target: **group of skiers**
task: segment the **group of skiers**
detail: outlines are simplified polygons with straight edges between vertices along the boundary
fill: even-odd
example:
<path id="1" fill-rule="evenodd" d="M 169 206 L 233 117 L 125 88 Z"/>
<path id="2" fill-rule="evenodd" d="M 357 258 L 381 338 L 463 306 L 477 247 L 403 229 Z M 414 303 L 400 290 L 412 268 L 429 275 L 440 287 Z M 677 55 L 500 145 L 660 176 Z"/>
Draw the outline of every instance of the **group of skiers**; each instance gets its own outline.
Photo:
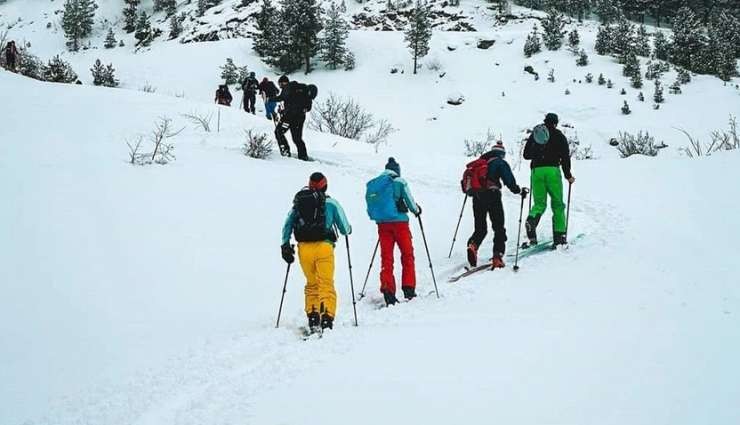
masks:
<path id="1" fill-rule="evenodd" d="M 243 107 L 245 112 L 256 115 L 256 99 L 258 92 L 264 101 L 266 118 L 275 122 L 275 136 L 277 140 L 281 155 L 291 157 L 290 146 L 285 135 L 289 131 L 297 150 L 297 158 L 305 161 L 309 160 L 305 143 L 303 139 L 303 129 L 307 113 L 312 109 L 312 102 L 318 92 L 315 85 L 291 81 L 285 74 L 278 79 L 279 91 L 275 83 L 265 76 L 260 83 L 255 76 L 255 72 L 250 72 L 246 79 L 240 83 L 240 87 L 243 93 Z M 215 101 L 218 105 L 231 106 L 233 99 L 227 84 L 221 84 L 216 92 Z M 276 112 L 277 105 L 282 101 L 282 107 Z"/>
<path id="2" fill-rule="evenodd" d="M 316 172 L 311 175 L 307 186 L 295 195 L 292 207 L 283 225 L 281 249 L 282 257 L 289 265 L 295 261 L 295 251 L 290 242 L 292 233 L 298 243 L 299 262 L 306 278 L 305 303 L 309 333 L 316 333 L 332 327 L 336 312 L 337 299 L 334 284 L 334 247 L 337 240 L 337 231 L 346 237 L 351 234 L 352 228 L 340 204 L 327 195 L 328 181 L 322 173 Z M 413 198 L 407 181 L 401 178 L 401 166 L 391 156 L 380 175 L 367 183 L 365 196 L 368 216 L 377 224 L 378 242 L 381 252 L 380 290 L 387 306 L 398 302 L 396 281 L 394 273 L 394 249 L 397 244 L 401 253 L 401 289 L 406 300 L 416 298 L 416 277 L 414 251 L 408 213 L 420 217 L 423 209 Z M 570 154 L 567 139 L 557 127 L 559 119 L 555 113 L 548 113 L 543 123 L 534 128 L 525 145 L 524 158 L 531 161 L 531 190 L 533 201 L 526 223 L 527 242 L 523 243 L 523 248 L 538 244 L 536 228 L 547 207 L 547 198 L 551 200 L 553 231 L 552 249 L 567 244 L 562 174 L 571 185 L 576 181 L 571 172 Z M 506 150 L 502 142 L 498 142 L 491 150 L 467 165 L 461 183 L 463 192 L 473 200 L 474 232 L 468 240 L 467 258 L 472 268 L 478 264 L 478 249 L 486 236 L 489 216 L 494 235 L 493 255 L 490 265 L 493 269 L 505 267 L 504 257 L 507 238 L 501 190 L 505 185 L 512 193 L 522 195 L 522 205 L 530 189 L 519 187 L 509 165 L 505 159 Z"/>
<path id="3" fill-rule="evenodd" d="M 7 42 L 4 49 L 5 61 L 5 65 L 8 70 L 12 72 L 17 72 L 17 65 L 18 51 L 15 42 L 11 40 Z"/>

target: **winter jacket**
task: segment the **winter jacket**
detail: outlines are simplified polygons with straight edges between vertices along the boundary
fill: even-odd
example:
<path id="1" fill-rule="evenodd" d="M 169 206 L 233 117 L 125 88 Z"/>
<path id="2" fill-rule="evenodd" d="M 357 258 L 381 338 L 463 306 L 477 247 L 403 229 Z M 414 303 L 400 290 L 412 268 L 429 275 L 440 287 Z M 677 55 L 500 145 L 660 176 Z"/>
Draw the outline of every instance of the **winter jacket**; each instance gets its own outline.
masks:
<path id="1" fill-rule="evenodd" d="M 560 130 L 552 128 L 548 128 L 550 135 L 548 142 L 543 145 L 536 143 L 532 133 L 528 139 L 524 151 L 524 159 L 531 160 L 530 166 L 532 169 L 540 167 L 562 167 L 563 173 L 566 178 L 571 178 L 571 162 L 568 142 L 565 136 Z"/>
<path id="2" fill-rule="evenodd" d="M 408 183 L 395 172 L 387 169 L 380 175 L 385 175 L 390 176 L 393 180 L 394 201 L 397 207 L 398 212 L 396 216 L 390 219 L 379 221 L 376 223 L 409 222 L 407 211 L 410 211 L 415 214 L 419 213 L 419 208 L 414 199 L 409 188 Z"/>
<path id="3" fill-rule="evenodd" d="M 285 88 L 283 88 L 279 96 L 270 98 L 269 100 L 277 102 L 283 102 L 284 106 L 284 115 L 292 115 L 301 114 L 305 115 L 307 106 L 304 99 L 297 95 L 296 92 L 299 83 L 291 80 Z"/>
<path id="4" fill-rule="evenodd" d="M 514 176 L 508 163 L 503 158 L 490 154 L 491 159 L 488 164 L 488 172 L 487 177 L 489 181 L 494 187 L 496 189 L 500 190 L 502 186 L 501 182 L 514 193 L 519 193 L 521 190 L 517 184 Z M 483 156 L 486 157 L 488 153 Z"/>
<path id="5" fill-rule="evenodd" d="M 332 233 L 335 225 L 342 235 L 347 235 L 351 234 L 352 229 L 340 204 L 335 200 L 327 196 L 325 202 L 325 215 L 326 219 L 325 226 L 327 233 Z M 294 230 L 297 213 L 292 207 L 284 223 L 282 234 L 282 244 L 286 244 L 290 242 L 291 236 Z M 332 240 L 328 239 L 325 241 L 333 244 Z"/>
<path id="6" fill-rule="evenodd" d="M 260 83 L 258 87 L 260 95 L 264 95 L 267 99 L 278 96 L 279 92 L 277 86 L 271 81 L 266 81 L 261 83 Z"/>
<path id="7" fill-rule="evenodd" d="M 230 106 L 233 99 L 231 94 L 227 87 L 224 86 L 219 88 L 216 92 L 215 98 L 215 102 L 221 105 Z"/>
<path id="8" fill-rule="evenodd" d="M 242 83 L 242 89 L 245 93 L 249 92 L 253 93 L 257 91 L 259 87 L 259 83 L 257 79 L 255 78 L 246 78 Z"/>

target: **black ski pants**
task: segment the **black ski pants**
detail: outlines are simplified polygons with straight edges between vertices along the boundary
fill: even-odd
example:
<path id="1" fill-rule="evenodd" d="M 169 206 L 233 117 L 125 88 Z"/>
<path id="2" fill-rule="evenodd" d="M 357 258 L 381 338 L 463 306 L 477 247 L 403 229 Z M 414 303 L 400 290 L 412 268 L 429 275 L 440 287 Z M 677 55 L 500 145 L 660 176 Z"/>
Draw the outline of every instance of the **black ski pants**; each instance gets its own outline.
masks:
<path id="1" fill-rule="evenodd" d="M 296 146 L 298 154 L 298 158 L 302 160 L 308 160 L 306 147 L 302 137 L 303 133 L 303 128 L 306 117 L 305 113 L 284 113 L 275 129 L 275 134 L 280 150 L 282 156 L 290 156 L 290 147 L 284 133 L 290 131 L 293 142 Z"/>
<path id="2" fill-rule="evenodd" d="M 493 252 L 503 255 L 505 251 L 505 244 L 507 240 L 504 212 L 502 202 L 502 195 L 500 190 L 490 190 L 476 194 L 472 197 L 475 227 L 475 231 L 468 241 L 468 244 L 474 243 L 476 247 L 480 247 L 487 234 L 488 223 L 487 222 L 487 217 L 491 218 L 491 224 L 494 234 L 494 243 Z"/>
<path id="3" fill-rule="evenodd" d="M 256 103 L 256 93 L 252 91 L 252 92 L 245 91 L 244 96 L 244 108 L 247 113 L 257 114 L 256 113 L 256 111 L 255 107 Z"/>

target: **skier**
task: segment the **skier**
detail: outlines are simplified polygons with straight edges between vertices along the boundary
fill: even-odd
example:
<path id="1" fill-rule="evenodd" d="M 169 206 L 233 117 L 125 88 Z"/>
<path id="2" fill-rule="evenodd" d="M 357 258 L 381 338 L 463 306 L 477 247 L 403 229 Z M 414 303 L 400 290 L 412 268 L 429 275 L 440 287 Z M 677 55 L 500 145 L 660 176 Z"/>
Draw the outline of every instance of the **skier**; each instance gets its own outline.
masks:
<path id="1" fill-rule="evenodd" d="M 309 330 L 313 333 L 333 326 L 333 321 L 336 316 L 336 293 L 334 285 L 334 245 L 337 239 L 335 226 L 343 236 L 351 234 L 351 227 L 340 204 L 326 194 L 328 183 L 326 178 L 320 171 L 310 175 L 309 184 L 295 195 L 292 207 L 284 224 L 282 234 L 282 258 L 290 265 L 294 260 L 294 250 L 290 242 L 291 233 L 294 233 L 298 246 L 299 260 L 307 282 L 305 288 L 305 311 L 307 315 Z"/>
<path id="2" fill-rule="evenodd" d="M 271 100 L 270 99 L 278 95 L 278 90 L 274 83 L 265 76 L 262 81 L 258 86 L 260 95 L 261 95 L 265 103 L 265 112 L 267 119 L 275 121 L 277 117 L 275 111 L 277 103 Z"/>
<path id="3" fill-rule="evenodd" d="M 559 167 L 569 184 L 573 184 L 575 179 L 571 173 L 571 165 L 568 141 L 563 133 L 556 128 L 559 121 L 558 115 L 549 112 L 545 117 L 544 125 L 537 125 L 527 141 L 524 151 L 524 159 L 531 160 L 531 175 L 532 195 L 534 203 L 528 215 L 525 226 L 530 246 L 537 243 L 536 228 L 542 215 L 546 211 L 547 195 L 551 198 L 553 237 L 553 248 L 567 244 L 566 230 L 565 204 L 563 200 L 563 189 L 562 178 Z"/>
<path id="4" fill-rule="evenodd" d="M 220 105 L 231 106 L 232 99 L 233 99 L 227 84 L 221 84 L 216 92 L 215 98 L 215 102 Z"/>
<path id="5" fill-rule="evenodd" d="M 293 142 L 296 146 L 298 153 L 298 158 L 305 161 L 309 160 L 305 144 L 302 135 L 307 112 L 311 110 L 312 100 L 315 96 L 315 86 L 308 86 L 294 81 L 290 81 L 288 77 L 283 74 L 278 81 L 281 91 L 279 96 L 267 98 L 274 102 L 283 102 L 283 108 L 280 120 L 275 131 L 275 135 L 280 149 L 281 155 L 291 157 L 289 145 L 285 136 L 286 132 L 290 131 Z"/>
<path id="6" fill-rule="evenodd" d="M 466 175 L 470 169 L 472 173 L 478 166 L 484 183 L 477 191 L 465 187 L 465 178 L 463 182 L 463 190 L 472 197 L 475 229 L 468 241 L 467 255 L 468 261 L 472 267 L 476 267 L 478 250 L 487 234 L 487 216 L 490 216 L 494 236 L 492 268 L 501 268 L 505 267 L 503 260 L 507 238 L 505 226 L 505 220 L 502 202 L 502 182 L 512 193 L 526 196 L 527 192 L 526 188 L 522 190 L 517 184 L 509 165 L 504 159 L 506 151 L 503 143 L 499 141 L 490 151 L 482 155 L 479 159 L 468 164 Z"/>
<path id="7" fill-rule="evenodd" d="M 5 45 L 5 50 L 6 68 L 11 71 L 16 73 L 16 67 L 18 52 L 14 41 L 10 41 Z"/>
<path id="8" fill-rule="evenodd" d="M 256 114 L 255 106 L 256 100 L 256 93 L 258 89 L 259 83 L 255 76 L 255 72 L 250 72 L 248 77 L 243 81 L 241 86 L 243 93 L 243 103 L 245 111 L 248 113 Z"/>
<path id="9" fill-rule="evenodd" d="M 385 166 L 385 171 L 379 176 L 368 182 L 366 198 L 368 216 L 377 223 L 379 242 L 381 250 L 381 270 L 380 274 L 381 290 L 387 305 L 397 304 L 396 291 L 396 283 L 394 273 L 394 245 L 398 244 L 401 254 L 402 273 L 401 284 L 405 299 L 410 300 L 416 296 L 415 288 L 416 283 L 414 251 L 407 212 L 411 211 L 417 217 L 421 215 L 422 209 L 414 200 L 406 181 L 400 177 L 401 173 L 400 166 L 392 156 Z"/>

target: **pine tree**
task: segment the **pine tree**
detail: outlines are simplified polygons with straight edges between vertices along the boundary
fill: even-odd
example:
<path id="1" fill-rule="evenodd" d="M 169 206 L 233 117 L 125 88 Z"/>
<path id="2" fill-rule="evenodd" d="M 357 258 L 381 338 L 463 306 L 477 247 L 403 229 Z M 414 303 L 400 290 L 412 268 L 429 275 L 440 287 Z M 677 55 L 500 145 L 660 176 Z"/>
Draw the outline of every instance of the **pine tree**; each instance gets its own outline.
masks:
<path id="1" fill-rule="evenodd" d="M 599 17 L 602 24 L 609 24 L 616 21 L 620 18 L 622 14 L 619 8 L 618 3 L 613 0 L 596 0 L 596 8 L 595 12 Z"/>
<path id="2" fill-rule="evenodd" d="M 623 75 L 627 77 L 631 77 L 637 74 L 641 74 L 640 68 L 640 64 L 638 59 L 634 52 L 629 52 L 625 57 L 623 68 Z"/>
<path id="3" fill-rule="evenodd" d="M 670 44 L 664 33 L 658 30 L 654 38 L 654 45 L 653 56 L 657 59 L 663 60 L 667 60 L 670 56 Z"/>
<path id="4" fill-rule="evenodd" d="M 625 95 L 627 94 L 626 89 L 622 88 L 620 92 L 620 95 Z"/>
<path id="5" fill-rule="evenodd" d="M 553 83 L 556 81 L 554 71 L 554 69 L 550 69 L 549 73 L 548 71 L 548 76 L 547 80 L 552 83 Z"/>
<path id="6" fill-rule="evenodd" d="M 662 85 L 660 80 L 659 79 L 655 79 L 655 86 L 653 99 L 656 104 L 660 104 L 664 102 L 664 98 Z"/>
<path id="7" fill-rule="evenodd" d="M 176 14 L 177 10 L 177 0 L 164 0 L 164 10 L 167 16 L 173 16 Z"/>
<path id="8" fill-rule="evenodd" d="M 105 67 L 98 58 L 91 69 L 90 69 L 92 74 L 93 80 L 93 85 L 98 86 L 102 86 L 105 81 Z"/>
<path id="9" fill-rule="evenodd" d="M 702 55 L 702 51 L 706 48 L 708 41 L 704 35 L 703 29 L 701 21 L 690 8 L 682 7 L 677 13 L 672 24 L 674 28 L 680 28 L 680 31 L 674 31 L 672 43 L 671 61 L 675 64 L 693 71 L 701 71 L 702 65 L 698 60 Z"/>
<path id="10" fill-rule="evenodd" d="M 58 55 L 51 59 L 43 69 L 42 74 L 45 81 L 61 83 L 72 83 L 76 81 L 78 77 L 76 73 L 72 69 L 69 63 L 65 62 Z"/>
<path id="11" fill-rule="evenodd" d="M 413 73 L 417 74 L 417 65 L 418 59 L 427 55 L 429 51 L 429 44 L 432 34 L 430 15 L 429 9 L 426 3 L 420 0 L 416 0 L 416 4 L 409 22 L 409 26 L 405 33 L 405 41 L 412 54 L 413 60 Z"/>
<path id="12" fill-rule="evenodd" d="M 530 57 L 535 54 L 541 52 L 541 45 L 540 38 L 537 26 L 533 25 L 533 30 L 528 36 L 524 45 L 524 53 L 526 57 Z"/>
<path id="13" fill-rule="evenodd" d="M 170 23 L 169 38 L 172 39 L 179 37 L 183 30 L 182 22 L 187 18 L 184 12 L 180 16 L 174 15 L 170 18 Z"/>
<path id="14" fill-rule="evenodd" d="M 118 87 L 119 83 L 119 82 L 115 77 L 115 69 L 114 69 L 112 64 L 108 64 L 106 67 L 105 72 L 105 83 L 106 87 Z"/>
<path id="15" fill-rule="evenodd" d="M 116 47 L 117 43 L 117 41 L 115 37 L 115 35 L 112 28 L 109 28 L 106 38 L 104 42 L 104 46 L 106 49 L 110 49 Z"/>
<path id="16" fill-rule="evenodd" d="M 609 79 L 606 84 L 607 88 L 609 89 L 613 88 L 613 82 Z"/>
<path id="17" fill-rule="evenodd" d="M 577 60 L 576 62 L 577 66 L 587 66 L 589 62 L 589 59 L 587 54 L 585 50 L 581 49 Z"/>
<path id="18" fill-rule="evenodd" d="M 612 53 L 612 35 L 613 31 L 611 27 L 605 25 L 601 25 L 598 30 L 595 45 L 595 49 L 598 55 L 606 55 Z"/>
<path id="19" fill-rule="evenodd" d="M 239 71 L 232 58 L 227 58 L 225 65 L 221 67 L 222 72 L 221 77 L 225 84 L 230 85 L 236 84 L 239 80 Z"/>
<path id="20" fill-rule="evenodd" d="M 606 84 L 606 80 L 602 73 L 600 74 L 597 81 L 598 85 L 602 85 Z"/>
<path id="21" fill-rule="evenodd" d="M 649 57 L 651 53 L 650 43 L 648 34 L 645 25 L 639 25 L 635 39 L 635 53 L 640 56 L 645 57 Z"/>
<path id="22" fill-rule="evenodd" d="M 348 35 L 349 27 L 336 4 L 332 3 L 327 14 L 327 19 L 323 34 L 323 36 L 320 41 L 321 49 L 321 59 L 327 64 L 330 69 L 335 69 L 339 66 L 343 65 L 347 55 L 347 49 L 345 45 Z"/>
<path id="23" fill-rule="evenodd" d="M 682 68 L 677 68 L 677 78 L 680 84 L 687 84 L 692 81 L 691 80 L 691 74 L 686 69 Z"/>
<path id="24" fill-rule="evenodd" d="M 552 9 L 548 12 L 548 16 L 542 21 L 543 31 L 543 40 L 545 47 L 549 50 L 559 50 L 562 46 L 565 33 L 564 29 L 565 23 L 563 15 L 554 9 Z"/>
<path id="25" fill-rule="evenodd" d="M 64 7 L 62 18 L 62 27 L 69 41 L 67 43 L 71 50 L 75 51 L 79 50 L 79 43 L 82 38 L 86 37 L 91 33 L 94 22 L 95 11 L 98 7 L 94 0 L 66 0 Z"/>
<path id="26" fill-rule="evenodd" d="M 617 55 L 621 55 L 634 50 L 635 42 L 634 25 L 627 20 L 623 18 L 619 22 L 613 33 L 612 42 L 612 52 Z"/>
<path id="27" fill-rule="evenodd" d="M 640 91 L 638 95 L 638 99 L 640 102 L 644 102 L 645 100 L 645 99 L 644 95 L 642 91 Z"/>
<path id="28" fill-rule="evenodd" d="M 345 71 L 349 71 L 354 69 L 356 65 L 356 60 L 354 55 L 351 51 L 349 52 L 348 52 L 344 60 L 344 69 Z"/>
<path id="29" fill-rule="evenodd" d="M 341 13 L 345 13 L 347 12 L 347 8 L 345 0 L 341 0 L 339 7 L 339 9 Z"/>
<path id="30" fill-rule="evenodd" d="M 278 12 L 270 0 L 263 0 L 262 6 L 256 18 L 256 29 L 259 31 L 254 36 L 253 50 L 261 57 L 266 57 L 276 53 L 276 47 L 280 38 L 279 32 L 281 25 Z"/>
<path id="31" fill-rule="evenodd" d="M 147 46 L 151 43 L 153 35 L 149 17 L 145 11 L 142 11 L 137 22 L 136 26 L 135 37 L 138 41 L 141 46 Z"/>
<path id="32" fill-rule="evenodd" d="M 638 67 L 636 71 L 631 77 L 631 86 L 634 88 L 639 89 L 643 87 L 643 83 L 642 74 L 639 68 L 639 64 L 638 62 Z"/>
<path id="33" fill-rule="evenodd" d="M 125 6 L 123 10 L 124 30 L 128 33 L 133 33 L 136 29 L 136 24 L 138 17 L 138 7 L 141 0 L 124 0 Z"/>
<path id="34" fill-rule="evenodd" d="M 578 32 L 576 28 L 575 28 L 569 33 L 568 38 L 568 42 L 569 46 L 573 48 L 577 47 L 580 43 L 580 37 Z"/>
<path id="35" fill-rule="evenodd" d="M 283 0 L 282 7 L 283 36 L 286 43 L 281 50 L 282 54 L 282 59 L 286 65 L 284 71 L 289 72 L 297 70 L 303 62 L 306 74 L 311 71 L 311 60 L 318 52 L 319 48 L 318 35 L 322 28 L 321 21 L 321 9 L 316 0 Z M 295 65 L 298 66 L 289 70 Z"/>
<path id="36" fill-rule="evenodd" d="M 585 81 L 590 84 L 591 83 L 593 82 L 593 74 L 589 73 L 585 75 Z"/>
<path id="37" fill-rule="evenodd" d="M 621 110 L 624 115 L 628 115 L 631 114 L 631 111 L 628 104 L 626 100 L 625 100 Z"/>

